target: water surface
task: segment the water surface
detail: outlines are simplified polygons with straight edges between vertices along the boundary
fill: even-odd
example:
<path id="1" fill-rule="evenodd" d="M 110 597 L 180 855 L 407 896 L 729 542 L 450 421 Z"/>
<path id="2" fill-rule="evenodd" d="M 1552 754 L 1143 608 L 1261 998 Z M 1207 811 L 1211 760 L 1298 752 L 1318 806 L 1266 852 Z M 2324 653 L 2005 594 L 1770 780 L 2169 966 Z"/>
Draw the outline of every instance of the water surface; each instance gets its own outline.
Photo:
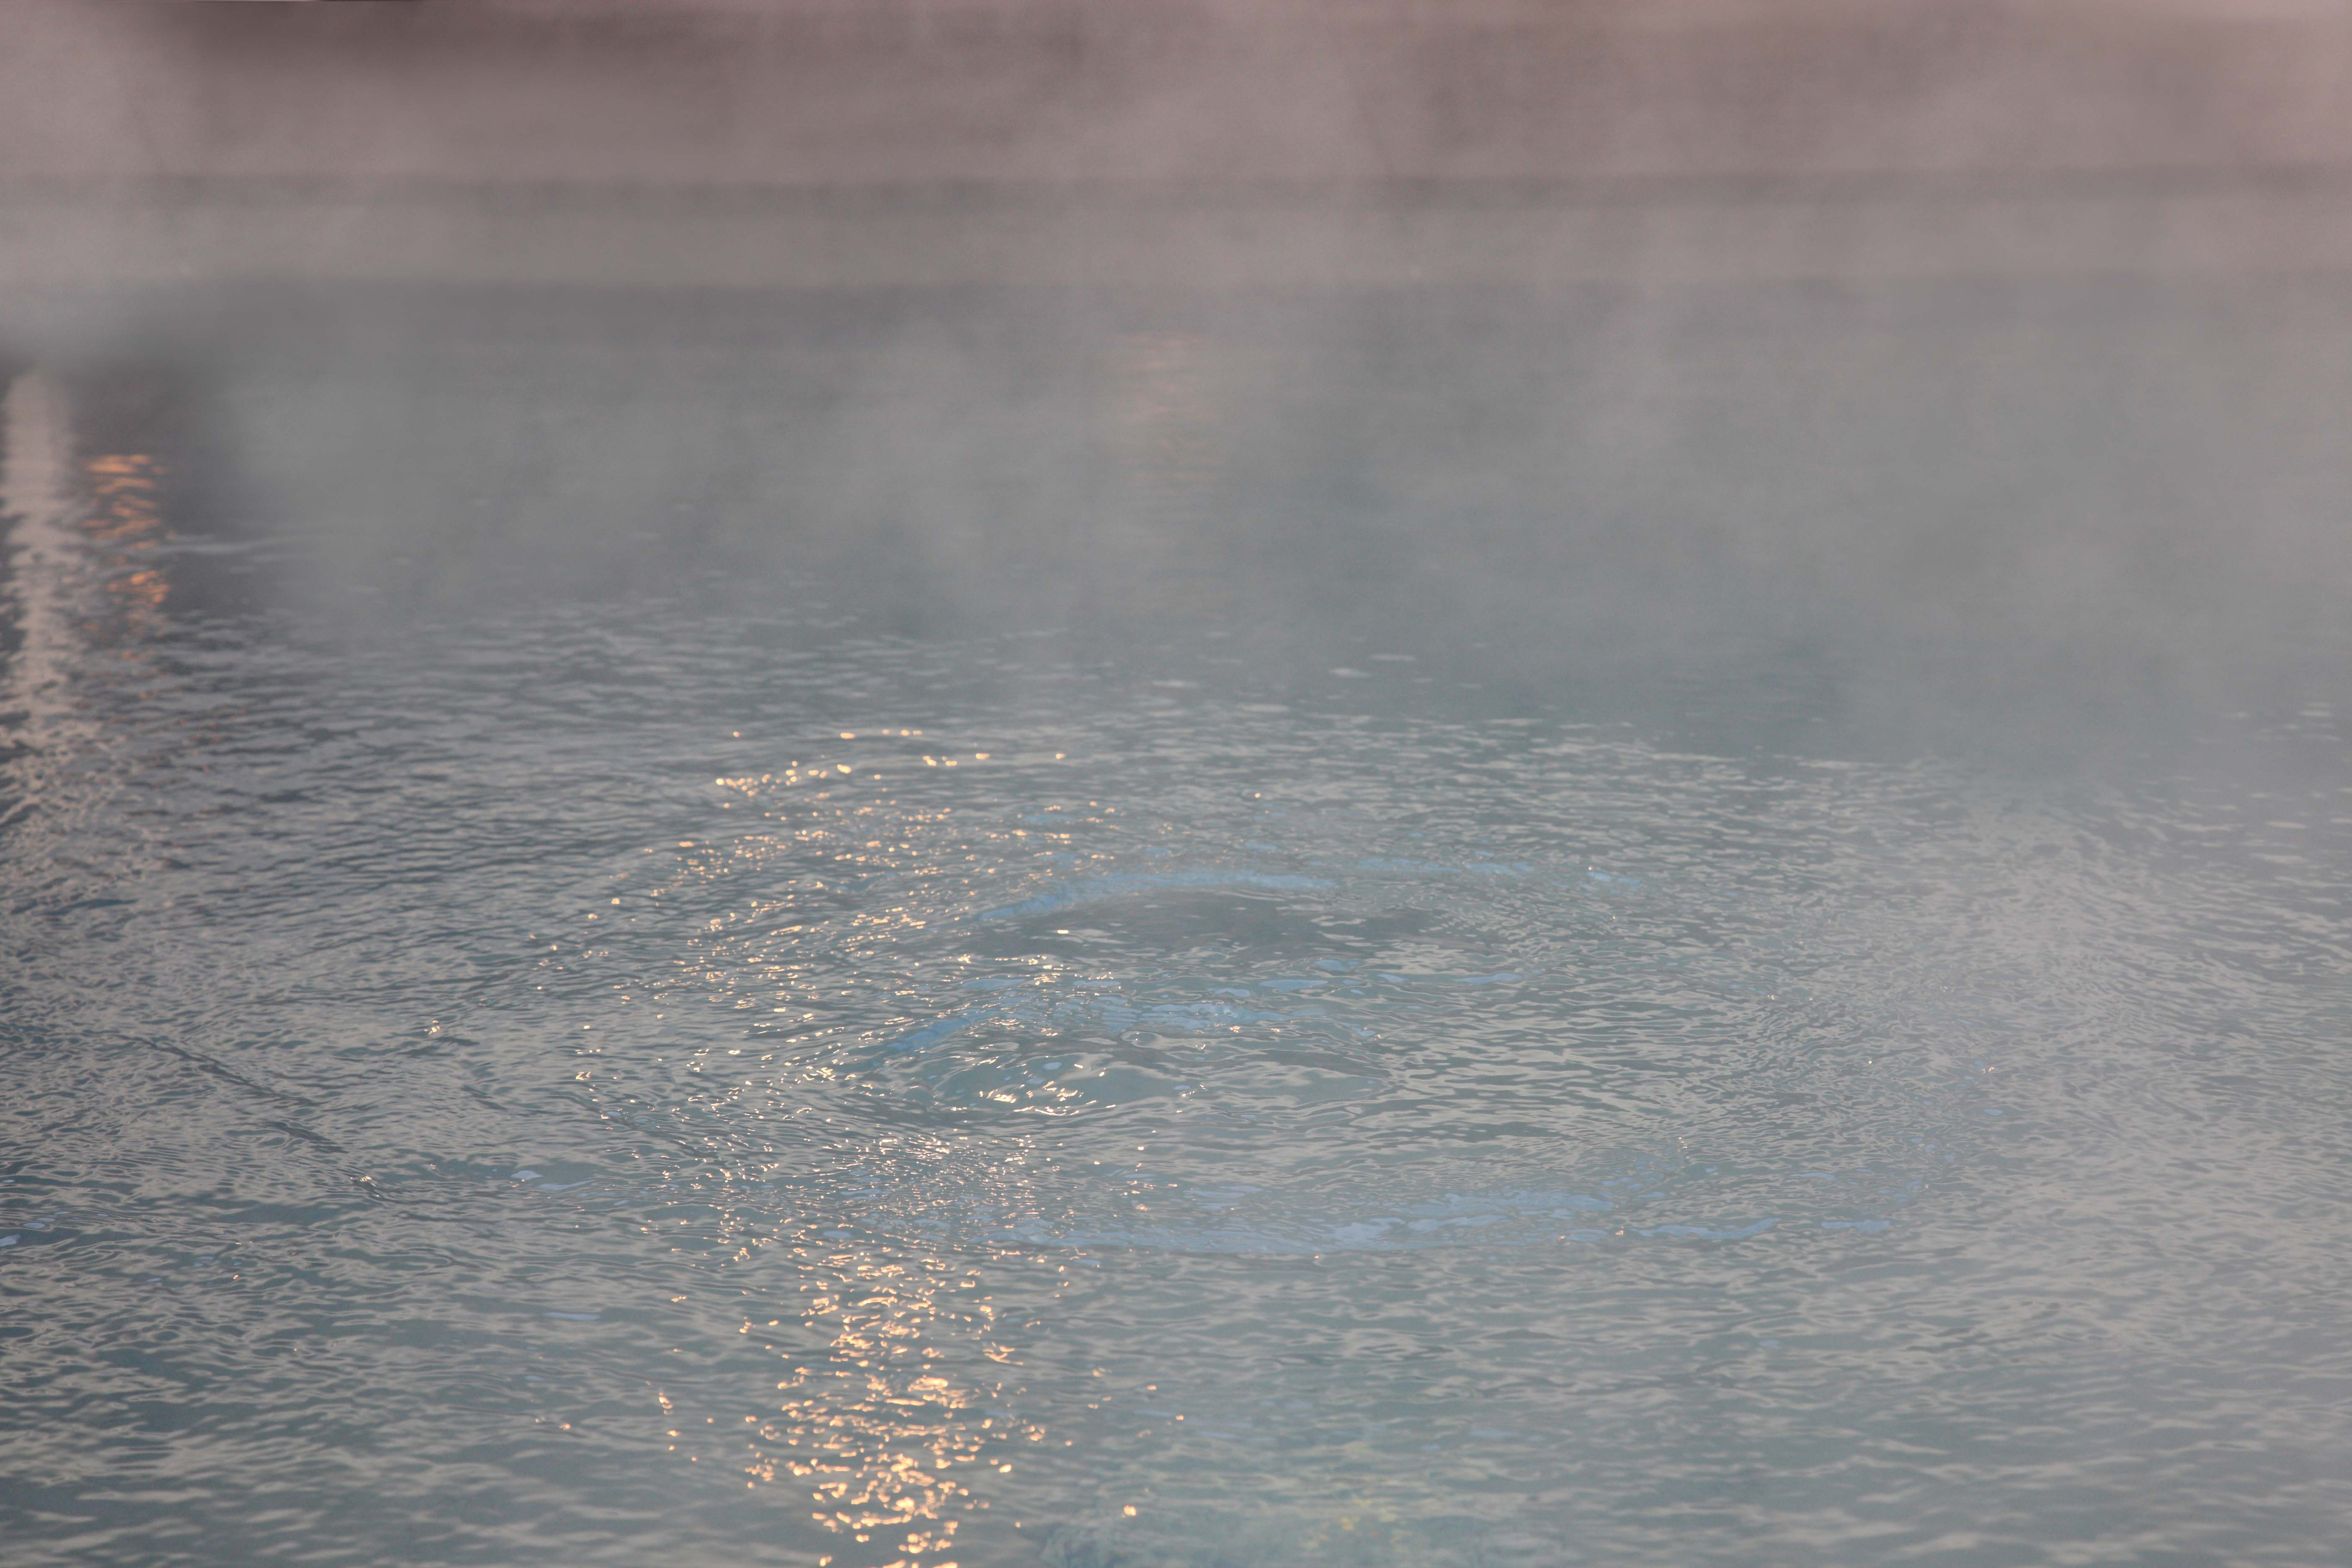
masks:
<path id="1" fill-rule="evenodd" d="M 27 371 L 10 395 L 0 996 L 0 1503 L 13 1561 L 1199 1564 L 2330 1562 L 2349 1548 L 2345 871 L 2352 844 L 2336 548 L 2315 304 L 1962 296 L 1918 300 L 1532 303 L 1517 346 L 1486 331 L 1508 301 L 1277 301 L 1228 313 L 1030 301 L 739 302 L 649 321 L 533 320 L 398 342 L 372 304 L 222 358 L 154 349 Z M 2166 469 L 2242 480 L 2225 500 L 2158 482 Z M 2239 365 L 2270 390 L 2217 426 Z"/>

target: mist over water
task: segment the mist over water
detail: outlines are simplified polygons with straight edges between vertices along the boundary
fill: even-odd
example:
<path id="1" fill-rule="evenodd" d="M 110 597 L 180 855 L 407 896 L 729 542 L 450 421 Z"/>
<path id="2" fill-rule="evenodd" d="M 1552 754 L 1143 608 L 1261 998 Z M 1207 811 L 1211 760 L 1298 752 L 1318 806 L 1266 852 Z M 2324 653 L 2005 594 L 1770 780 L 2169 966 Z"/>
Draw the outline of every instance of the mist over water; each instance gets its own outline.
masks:
<path id="1" fill-rule="evenodd" d="M 635 37 L 650 60 L 577 156 L 646 186 L 410 190 L 449 156 L 420 116 L 317 192 L 301 148 L 188 110 L 234 187 L 0 199 L 178 236 L 213 271 L 131 246 L 90 283 L 0 282 L 0 1524 L 7 1562 L 1186 1565 L 2330 1563 L 2352 1550 L 2347 927 L 2351 299 L 2339 267 L 2086 264 L 2068 235 L 2139 233 L 2158 259 L 2258 248 L 2199 202 L 2221 122 L 2256 156 L 2311 147 L 2180 91 L 2139 128 L 2156 172 L 2060 170 L 2008 210 L 2041 260 L 2020 264 L 1976 185 L 2032 163 L 1990 11 L 1848 56 L 1789 47 L 1798 79 L 1911 63 L 1812 142 L 1772 94 L 1767 35 L 1568 29 L 1394 57 L 1370 6 L 1288 103 L 1207 135 L 1203 92 L 1320 35 L 1218 56 L 1221 24 L 1072 44 L 909 8 L 872 58 L 984 65 L 938 112 L 987 126 L 995 73 L 1024 61 L 1023 134 L 946 136 L 1033 181 L 1144 161 L 1132 186 L 899 185 L 680 191 L 646 106 L 694 103 L 675 29 L 582 25 L 574 65 Z M 1586 59 L 1592 185 L 1521 190 L 1507 102 L 1568 59 Z M 700 167 L 748 180 L 759 128 L 835 122 L 740 85 L 795 69 L 804 7 L 767 65 L 710 68 Z M 171 130 L 170 65 L 260 96 L 294 79 L 176 20 L 117 61 Z M 2037 45 L 2089 124 L 2162 49 L 2092 30 L 2113 53 Z M 1749 85 L 1681 129 L 1601 68 Z M 2264 184 L 2280 255 L 2333 186 Z M 931 155 L 867 112 L 841 167 Z M 1287 173 L 1275 184 L 1196 189 L 1227 143 Z M 1778 173 L 1714 169 L 1744 114 Z M 1042 105 L 1086 108 L 1122 135 L 1056 139 Z M 1505 241 L 1549 222 L 1568 237 L 1527 268 Z M 0 262 L 76 250 L 20 224 Z M 1599 265 L 1621 211 L 1643 265 Z M 1861 146 L 1951 174 L 1870 172 Z M 351 262 L 392 230 L 424 248 Z"/>
<path id="2" fill-rule="evenodd" d="M 2321 1560 L 2343 1542 L 2343 1105 L 2341 614 L 2308 498 L 2341 485 L 2324 438 L 2326 297 L 2080 290 L 1727 298 L 1305 296 L 1190 305 L 1021 295 L 543 304 L 361 296 L 231 334 L 232 353 L 96 357 L 12 392 L 6 1200 L 13 1514 L 32 1562 L 49 1558 L 1082 1563 Z M 2264 402 L 2231 402 L 2229 354 L 2266 370 Z"/>
<path id="3" fill-rule="evenodd" d="M 898 633 L 1018 627 L 1101 647 L 1216 630 L 1284 676 L 1320 678 L 1360 637 L 1461 664 L 1462 678 L 1609 688 L 1690 676 L 1724 691 L 1792 680 L 1816 701 L 1805 722 L 1844 721 L 1895 743 L 2070 764 L 2106 745 L 2170 763 L 2205 715 L 2327 700 L 2348 653 L 2335 414 L 2346 399 L 2342 289 L 2317 280 L 2232 285 L 2210 279 L 1926 281 L 1648 289 L 1622 286 L 1171 292 L 1012 289 L 698 294 L 270 290 L 208 300 L 174 426 L 236 460 L 204 476 L 207 504 L 234 528 L 269 535 L 272 579 L 348 631 L 552 596 L 680 589 L 751 605 L 784 575 Z"/>

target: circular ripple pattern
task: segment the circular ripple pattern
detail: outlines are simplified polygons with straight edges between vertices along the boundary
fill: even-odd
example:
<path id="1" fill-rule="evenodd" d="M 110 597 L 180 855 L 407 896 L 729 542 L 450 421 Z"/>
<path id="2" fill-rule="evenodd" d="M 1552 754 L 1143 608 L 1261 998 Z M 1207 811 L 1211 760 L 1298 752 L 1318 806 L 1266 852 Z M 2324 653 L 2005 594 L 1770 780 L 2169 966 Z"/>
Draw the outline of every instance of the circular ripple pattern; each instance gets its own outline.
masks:
<path id="1" fill-rule="evenodd" d="M 0 518 L 0 1558 L 62 1562 L 1160 1568 L 2352 1562 L 2352 1079 L 2342 443 L 2346 301 L 2322 279 L 2265 291 L 2001 285 L 1547 300 L 1446 290 L 1214 302 L 845 291 L 779 300 L 268 296 L 200 368 L 24 375 L 7 395 Z"/>
<path id="2" fill-rule="evenodd" d="M 11 1560 L 1326 1563 L 2319 1561 L 2352 1541 L 2346 1485 L 2344 793 L 2015 783 L 1946 766 L 1701 745 L 1658 727 L 1444 692 L 1401 656 L 1277 689 L 1190 644 L 1087 659 L 1034 637 L 903 640 L 813 605 L 719 616 L 684 600 L 439 625 L 360 652 L 265 618 L 142 626 L 100 552 L 34 563 L 69 623 L 9 765 L 0 1225 Z M 2334 732 L 2321 712 L 2248 725 Z"/>

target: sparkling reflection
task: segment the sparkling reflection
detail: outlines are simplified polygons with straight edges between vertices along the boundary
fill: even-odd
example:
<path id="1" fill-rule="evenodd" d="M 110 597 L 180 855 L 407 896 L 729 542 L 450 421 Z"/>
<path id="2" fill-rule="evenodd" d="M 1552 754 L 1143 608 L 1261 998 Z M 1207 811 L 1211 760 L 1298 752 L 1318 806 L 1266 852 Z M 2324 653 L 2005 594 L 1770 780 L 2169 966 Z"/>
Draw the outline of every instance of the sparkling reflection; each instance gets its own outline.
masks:
<path id="1" fill-rule="evenodd" d="M 0 408 L 5 461 L 0 463 L 0 511 L 8 515 L 8 584 L 18 637 L 6 673 L 6 706 L 35 745 L 67 720 L 72 706 L 65 689 L 69 664 L 79 645 L 75 590 L 81 560 L 68 522 L 81 504 L 72 463 L 74 442 L 71 405 L 64 390 L 51 376 L 35 371 L 13 382 Z"/>
<path id="2" fill-rule="evenodd" d="M 830 1357 L 791 1367 L 779 1387 L 785 1396 L 775 1417 L 758 1426 L 747 1473 L 763 1483 L 787 1478 L 807 1484 L 816 1503 L 812 1520 L 859 1544 L 887 1544 L 912 1560 L 949 1549 L 976 1498 L 953 1470 L 980 1462 L 990 1445 L 1042 1437 L 1039 1428 L 1013 1415 L 989 1413 L 990 1393 L 961 1382 L 939 1369 L 947 1353 L 934 1342 L 942 1333 L 986 1338 L 993 1330 L 994 1309 L 979 1289 L 975 1271 L 937 1256 L 890 1262 L 846 1250 L 814 1261 L 827 1278 L 803 1309 L 804 1321 L 827 1334 Z"/>
<path id="3" fill-rule="evenodd" d="M 89 706 L 73 692 L 79 665 L 92 648 L 112 648 L 130 653 L 163 632 L 173 584 L 164 561 L 170 538 L 163 500 L 163 463 L 152 453 L 131 451 L 81 455 L 72 398 L 64 385 L 45 371 L 16 377 L 0 405 L 0 515 L 6 519 L 7 598 L 16 626 L 16 644 L 5 671 L 5 716 L 36 749 L 79 728 Z"/>
<path id="4" fill-rule="evenodd" d="M 116 625 L 106 629 L 115 637 L 148 637 L 160 630 L 172 584 L 158 552 L 168 538 L 161 502 L 162 465 L 156 456 L 142 453 L 108 453 L 90 456 L 80 466 L 89 506 L 79 531 L 102 548 L 101 581 Z"/>

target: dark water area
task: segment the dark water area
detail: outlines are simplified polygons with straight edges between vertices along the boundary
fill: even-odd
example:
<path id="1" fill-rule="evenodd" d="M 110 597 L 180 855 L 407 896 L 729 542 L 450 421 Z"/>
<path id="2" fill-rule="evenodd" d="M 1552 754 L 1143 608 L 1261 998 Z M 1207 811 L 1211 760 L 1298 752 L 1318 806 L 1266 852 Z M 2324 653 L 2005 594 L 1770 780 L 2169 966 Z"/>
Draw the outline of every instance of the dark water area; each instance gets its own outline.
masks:
<path id="1" fill-rule="evenodd" d="M 364 290 L 162 296 L 19 312 L 5 425 L 6 602 L 0 653 L 0 1518 L 10 1563 L 2324 1563 L 2351 1550 L 2347 866 L 2347 305 L 2340 285 L 2099 282 L 1149 296 L 994 290 L 682 296 Z"/>

